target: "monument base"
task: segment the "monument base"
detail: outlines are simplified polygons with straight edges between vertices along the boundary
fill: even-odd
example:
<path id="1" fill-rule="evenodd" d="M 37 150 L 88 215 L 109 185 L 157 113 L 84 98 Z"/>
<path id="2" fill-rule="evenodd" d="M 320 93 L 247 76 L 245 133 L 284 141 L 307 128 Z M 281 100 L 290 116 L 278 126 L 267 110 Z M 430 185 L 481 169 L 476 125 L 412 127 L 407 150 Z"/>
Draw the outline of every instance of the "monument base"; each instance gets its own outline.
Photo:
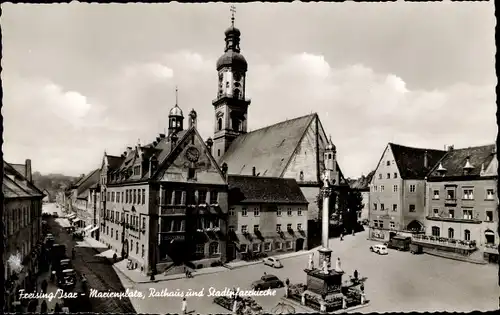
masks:
<path id="1" fill-rule="evenodd" d="M 327 261 L 326 262 L 328 269 L 332 268 L 331 267 L 331 262 L 332 250 L 328 248 L 322 247 L 322 248 L 318 250 L 319 254 L 319 268 L 323 268 L 323 262 Z"/>

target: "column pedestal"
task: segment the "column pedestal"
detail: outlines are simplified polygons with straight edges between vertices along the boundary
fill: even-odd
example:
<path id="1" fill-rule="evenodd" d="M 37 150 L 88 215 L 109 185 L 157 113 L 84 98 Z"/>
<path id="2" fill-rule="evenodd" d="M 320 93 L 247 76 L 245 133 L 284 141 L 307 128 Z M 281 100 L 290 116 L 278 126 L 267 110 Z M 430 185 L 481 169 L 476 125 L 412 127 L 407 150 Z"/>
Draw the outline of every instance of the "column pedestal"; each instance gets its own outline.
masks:
<path id="1" fill-rule="evenodd" d="M 318 250 L 319 256 L 319 263 L 318 268 L 321 269 L 323 268 L 323 262 L 326 261 L 328 269 L 331 269 L 331 260 L 332 250 L 328 248 L 324 248 L 324 247 Z"/>

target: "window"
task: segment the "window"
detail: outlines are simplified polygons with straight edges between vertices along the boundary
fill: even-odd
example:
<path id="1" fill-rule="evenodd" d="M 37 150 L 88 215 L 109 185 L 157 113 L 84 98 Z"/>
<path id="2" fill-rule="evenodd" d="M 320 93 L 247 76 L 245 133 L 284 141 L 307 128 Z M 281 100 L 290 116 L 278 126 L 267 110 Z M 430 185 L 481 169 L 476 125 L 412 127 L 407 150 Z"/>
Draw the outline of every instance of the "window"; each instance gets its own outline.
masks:
<path id="1" fill-rule="evenodd" d="M 195 179 L 195 168 L 189 168 L 188 170 L 188 174 L 187 176 L 189 180 L 191 180 Z"/>
<path id="2" fill-rule="evenodd" d="M 138 193 L 137 198 L 137 204 L 141 204 L 141 191 L 140 189 L 136 192 Z"/>
<path id="3" fill-rule="evenodd" d="M 243 215 L 241 216 L 247 216 L 247 208 L 242 208 L 241 214 Z"/>
<path id="4" fill-rule="evenodd" d="M 220 156 L 220 149 L 218 149 L 217 152 L 217 156 Z"/>
<path id="5" fill-rule="evenodd" d="M 111 201 L 114 202 L 115 200 L 115 192 L 112 192 L 111 195 Z"/>
<path id="6" fill-rule="evenodd" d="M 384 185 L 381 185 L 380 187 L 380 191 L 383 192 L 385 188 Z"/>
<path id="7" fill-rule="evenodd" d="M 438 200 L 440 198 L 439 191 L 440 190 L 434 190 L 433 193 L 433 199 Z"/>
<path id="8" fill-rule="evenodd" d="M 253 229 L 254 233 L 258 233 L 259 231 L 259 225 L 254 225 Z"/>
<path id="9" fill-rule="evenodd" d="M 390 173 L 387 173 L 387 179 L 390 179 Z"/>
<path id="10" fill-rule="evenodd" d="M 270 242 L 266 242 L 265 244 L 264 242 L 264 251 L 271 251 L 271 244 Z"/>
<path id="11" fill-rule="evenodd" d="M 130 240 L 130 250 L 132 253 L 133 249 L 133 240 Z"/>
<path id="12" fill-rule="evenodd" d="M 207 191 L 203 190 L 199 190 L 198 193 L 198 204 L 206 204 L 207 195 Z"/>
<path id="13" fill-rule="evenodd" d="M 486 221 L 491 222 L 493 221 L 493 211 L 486 211 Z"/>
<path id="14" fill-rule="evenodd" d="M 217 204 L 218 202 L 218 192 L 216 190 L 212 190 L 210 193 L 210 204 Z"/>
<path id="15" fill-rule="evenodd" d="M 377 210 L 377 205 L 375 202 L 373 205 L 373 210 Z"/>
<path id="16" fill-rule="evenodd" d="M 119 201 L 120 203 L 120 192 L 117 192 L 116 199 L 117 204 Z"/>
<path id="17" fill-rule="evenodd" d="M 209 249 L 209 253 L 210 255 L 214 255 L 219 254 L 219 243 L 217 242 L 212 242 L 211 244 L 210 242 Z"/>
<path id="18" fill-rule="evenodd" d="M 384 228 L 384 224 L 383 220 L 379 220 L 379 226 L 381 229 Z"/>
<path id="19" fill-rule="evenodd" d="M 282 216 L 282 212 L 281 208 L 278 208 L 277 211 L 277 216 Z"/>
<path id="20" fill-rule="evenodd" d="M 489 200 L 493 200 L 494 198 L 494 190 L 492 189 L 487 189 L 486 192 L 486 199 Z"/>
<path id="21" fill-rule="evenodd" d="M 276 230 L 277 232 L 281 232 L 281 224 L 277 224 L 276 226 Z"/>
<path id="22" fill-rule="evenodd" d="M 390 166 L 390 161 L 387 161 L 386 164 L 386 166 Z"/>
<path id="23" fill-rule="evenodd" d="M 142 189 L 142 204 L 145 204 L 145 197 L 146 193 L 145 195 L 145 189 Z"/>
<path id="24" fill-rule="evenodd" d="M 433 209 L 433 215 L 434 217 L 438 217 L 439 215 L 439 209 L 435 209 L 437 208 Z"/>
<path id="25" fill-rule="evenodd" d="M 137 191 L 135 188 L 133 191 L 133 204 L 136 204 L 137 198 L 136 199 L 137 195 Z"/>
<path id="26" fill-rule="evenodd" d="M 287 230 L 291 230 L 292 228 L 292 224 L 287 224 Z"/>
<path id="27" fill-rule="evenodd" d="M 121 195 L 121 199 L 123 203 L 124 201 L 124 193 L 122 190 Z"/>
<path id="28" fill-rule="evenodd" d="M 379 174 L 379 179 L 382 179 L 382 174 Z"/>
<path id="29" fill-rule="evenodd" d="M 146 227 L 146 219 L 144 216 L 142 219 L 142 229 L 144 229 L 145 231 Z"/>
<path id="30" fill-rule="evenodd" d="M 395 222 L 391 221 L 390 224 L 390 228 L 393 229 L 395 228 Z"/>
<path id="31" fill-rule="evenodd" d="M 382 203 L 381 202 L 380 209 L 382 211 L 386 210 L 385 209 L 385 205 Z"/>
<path id="32" fill-rule="evenodd" d="M 303 224 L 299 223 L 297 225 L 297 230 L 300 231 L 302 230 L 302 225 Z"/>
<path id="33" fill-rule="evenodd" d="M 230 208 L 229 211 L 229 216 L 234 216 L 235 214 L 235 208 Z"/>
<path id="34" fill-rule="evenodd" d="M 415 212 L 415 205 L 411 204 L 409 206 L 409 212 Z"/>
<path id="35" fill-rule="evenodd" d="M 373 220 L 374 226 L 374 227 L 378 227 L 378 220 Z"/>
<path id="36" fill-rule="evenodd" d="M 259 208 L 254 208 L 253 212 L 255 217 L 260 216 L 260 213 Z"/>
<path id="37" fill-rule="evenodd" d="M 436 226 L 434 226 L 431 228 L 432 234 L 432 236 L 439 237 L 440 237 L 440 228 Z"/>
<path id="38" fill-rule="evenodd" d="M 394 173 L 393 176 L 394 179 L 397 179 L 398 178 L 398 174 L 396 173 Z"/>
<path id="39" fill-rule="evenodd" d="M 377 187 L 375 184 L 373 187 L 373 191 L 376 192 L 378 191 Z"/>
<path id="40" fill-rule="evenodd" d="M 134 175 L 140 175 L 140 166 L 135 166 L 134 169 Z"/>
<path id="41" fill-rule="evenodd" d="M 452 200 L 456 199 L 455 196 L 455 190 L 453 189 L 448 189 L 447 192 L 447 198 L 448 200 Z"/>
<path id="42" fill-rule="evenodd" d="M 454 209 L 448 209 L 448 212 L 449 218 L 453 218 L 455 217 L 455 213 Z"/>
<path id="43" fill-rule="evenodd" d="M 219 131 L 222 130 L 222 118 L 218 118 L 217 123 L 217 127 Z"/>
<path id="44" fill-rule="evenodd" d="M 474 199 L 473 194 L 473 189 L 463 189 L 463 199 L 472 200 Z"/>
<path id="45" fill-rule="evenodd" d="M 415 185 L 411 184 L 413 185 L 409 185 L 409 191 L 411 192 L 415 192 L 416 188 Z"/>
<path id="46" fill-rule="evenodd" d="M 182 191 L 174 191 L 174 203 L 175 205 L 179 205 L 182 204 Z"/>
<path id="47" fill-rule="evenodd" d="M 145 255 L 145 249 L 143 244 L 141 247 L 141 257 L 144 257 Z"/>
<path id="48" fill-rule="evenodd" d="M 398 192 L 398 185 L 393 185 L 393 192 Z"/>
<path id="49" fill-rule="evenodd" d="M 242 224 L 241 229 L 242 234 L 244 234 L 248 233 L 247 226 L 248 225 L 243 225 Z"/>
<path id="50" fill-rule="evenodd" d="M 287 241 L 286 244 L 287 249 L 293 249 L 293 243 L 291 241 Z"/>
<path id="51" fill-rule="evenodd" d="M 279 242 L 276 242 L 275 245 L 275 249 L 278 250 L 282 250 L 283 248 L 283 243 Z"/>
<path id="52" fill-rule="evenodd" d="M 116 231 L 115 236 L 115 240 L 118 240 L 118 231 Z"/>
<path id="53" fill-rule="evenodd" d="M 302 216 L 302 209 L 298 209 L 297 214 L 298 216 Z"/>
<path id="54" fill-rule="evenodd" d="M 448 238 L 453 239 L 454 237 L 454 229 L 452 228 L 448 228 Z"/>
<path id="55" fill-rule="evenodd" d="M 287 209 L 287 214 L 288 216 L 292 216 L 292 209 L 290 208 Z"/>
<path id="56" fill-rule="evenodd" d="M 195 192 L 193 191 L 187 191 L 186 194 L 186 199 L 187 199 L 186 201 L 187 205 L 195 205 L 196 202 L 195 197 Z"/>
<path id="57" fill-rule="evenodd" d="M 471 234 L 469 230 L 465 230 L 464 233 L 464 240 L 466 241 L 470 241 L 471 239 Z"/>
<path id="58" fill-rule="evenodd" d="M 256 243 L 255 243 L 253 245 L 252 243 L 252 248 L 253 252 L 260 252 L 260 244 Z"/>
<path id="59" fill-rule="evenodd" d="M 473 210 L 471 209 L 464 209 L 463 212 L 463 219 L 471 220 L 473 215 Z"/>
<path id="60" fill-rule="evenodd" d="M 397 204 L 393 204 L 392 210 L 393 212 L 397 211 Z"/>
<path id="61" fill-rule="evenodd" d="M 246 244 L 241 244 L 240 247 L 240 251 L 244 253 L 246 253 L 248 250 L 248 248 Z"/>
<path id="62" fill-rule="evenodd" d="M 111 235 L 110 233 L 111 238 L 113 238 L 113 234 L 114 230 L 115 229 L 111 228 Z"/>

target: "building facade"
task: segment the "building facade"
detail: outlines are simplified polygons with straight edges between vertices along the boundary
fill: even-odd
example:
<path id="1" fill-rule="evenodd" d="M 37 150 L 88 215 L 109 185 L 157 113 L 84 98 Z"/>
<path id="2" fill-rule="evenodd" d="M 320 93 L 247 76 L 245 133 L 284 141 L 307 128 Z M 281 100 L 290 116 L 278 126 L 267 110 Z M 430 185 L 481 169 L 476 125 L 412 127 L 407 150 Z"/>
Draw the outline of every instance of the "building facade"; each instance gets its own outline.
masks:
<path id="1" fill-rule="evenodd" d="M 499 235 L 497 229 L 498 218 L 497 173 L 498 164 L 495 145 L 489 145 L 462 149 L 450 149 L 442 159 L 432 170 L 427 179 L 426 237 L 425 242 L 428 247 L 439 247 L 439 249 L 453 251 L 456 247 L 468 249 L 468 255 L 477 250 L 479 256 L 484 252 L 488 258 L 489 254 L 498 256 Z"/>
<path id="2" fill-rule="evenodd" d="M 307 213 L 308 203 L 296 181 L 291 179 L 235 175 L 228 176 L 230 205 L 228 223 L 228 229 L 230 240 L 228 246 L 228 258 L 232 259 L 264 253 L 269 256 L 285 252 L 307 249 L 307 228 L 308 218 Z"/>
<path id="3" fill-rule="evenodd" d="M 361 194 L 363 206 L 362 210 L 358 214 L 358 221 L 364 222 L 369 220 L 369 207 L 370 197 L 369 199 L 370 191 L 370 183 L 375 172 L 376 171 L 372 171 L 366 176 L 362 175 L 359 179 L 350 181 L 348 180 L 350 188 L 355 191 L 357 191 Z"/>
<path id="4" fill-rule="evenodd" d="M 41 253 L 42 239 L 41 225 L 42 205 L 43 193 L 33 184 L 31 175 L 31 161 L 26 159 L 26 164 L 11 164 L 4 162 L 3 192 L 4 198 L 3 220 L 4 246 L 2 257 L 4 265 L 5 293 L 4 299 L 5 303 L 4 312 L 16 312 L 15 304 L 22 303 L 16 294 L 21 289 L 30 290 L 34 288 L 39 266 L 39 258 Z"/>
<path id="5" fill-rule="evenodd" d="M 369 206 L 370 238 L 378 240 L 387 240 L 394 235 L 418 232 L 423 232 L 425 228 L 424 221 L 426 216 L 425 205 L 426 182 L 425 177 L 431 169 L 446 152 L 437 150 L 415 148 L 389 143 L 386 147 L 376 168 L 370 183 Z"/>

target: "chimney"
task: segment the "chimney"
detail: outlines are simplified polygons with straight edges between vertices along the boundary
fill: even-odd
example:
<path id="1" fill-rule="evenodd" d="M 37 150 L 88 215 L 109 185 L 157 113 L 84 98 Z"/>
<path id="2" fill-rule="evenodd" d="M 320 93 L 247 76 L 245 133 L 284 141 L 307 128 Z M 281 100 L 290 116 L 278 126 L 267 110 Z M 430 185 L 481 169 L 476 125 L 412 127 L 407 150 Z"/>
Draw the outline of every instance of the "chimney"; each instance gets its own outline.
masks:
<path id="1" fill-rule="evenodd" d="M 30 159 L 26 159 L 25 166 L 25 178 L 26 178 L 28 182 L 32 182 L 32 172 L 31 161 Z"/>
<path id="2" fill-rule="evenodd" d="M 256 167 L 254 167 L 256 166 L 252 167 L 252 176 L 254 176 L 255 178 L 256 174 Z"/>
<path id="3" fill-rule="evenodd" d="M 450 152 L 454 150 L 454 145 L 450 145 L 449 147 L 448 145 L 448 152 Z"/>
<path id="4" fill-rule="evenodd" d="M 428 154 L 427 150 L 425 150 L 424 155 L 424 168 L 428 168 Z"/>
<path id="5" fill-rule="evenodd" d="M 164 133 L 160 133 L 159 135 L 161 139 L 165 138 L 166 135 Z"/>

